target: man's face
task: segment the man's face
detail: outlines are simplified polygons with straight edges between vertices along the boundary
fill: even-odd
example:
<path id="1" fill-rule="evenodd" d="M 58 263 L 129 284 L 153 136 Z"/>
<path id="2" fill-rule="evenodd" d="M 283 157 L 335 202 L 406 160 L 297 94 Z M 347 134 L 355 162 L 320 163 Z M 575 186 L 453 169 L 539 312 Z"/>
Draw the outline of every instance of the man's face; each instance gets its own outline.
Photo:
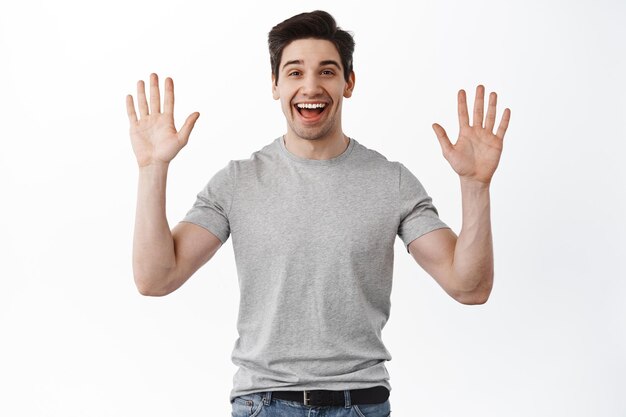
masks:
<path id="1" fill-rule="evenodd" d="M 341 124 L 341 118 L 342 98 L 351 96 L 354 85 L 354 71 L 350 75 L 348 83 L 345 81 L 340 56 L 334 44 L 327 40 L 313 39 L 300 39 L 292 42 L 285 47 L 283 51 L 279 68 L 278 84 L 275 83 L 275 76 L 272 74 L 272 90 L 274 99 L 280 99 L 282 109 L 287 121 L 289 133 L 303 139 L 312 140 L 323 139 L 333 135 L 342 133 Z"/>

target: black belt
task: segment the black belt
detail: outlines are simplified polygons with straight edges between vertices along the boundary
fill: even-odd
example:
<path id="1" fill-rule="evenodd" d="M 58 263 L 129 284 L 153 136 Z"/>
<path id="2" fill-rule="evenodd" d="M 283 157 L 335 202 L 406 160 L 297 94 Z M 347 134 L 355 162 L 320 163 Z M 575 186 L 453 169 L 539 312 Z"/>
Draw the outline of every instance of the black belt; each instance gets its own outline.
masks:
<path id="1" fill-rule="evenodd" d="M 322 406 L 345 405 L 345 399 L 344 391 L 316 390 L 308 390 L 306 391 L 272 391 L 272 398 L 282 399 L 302 403 L 305 405 Z M 383 386 L 370 387 L 372 388 L 362 389 L 350 390 L 350 400 L 351 404 L 376 404 L 384 402 L 389 398 L 389 390 Z"/>

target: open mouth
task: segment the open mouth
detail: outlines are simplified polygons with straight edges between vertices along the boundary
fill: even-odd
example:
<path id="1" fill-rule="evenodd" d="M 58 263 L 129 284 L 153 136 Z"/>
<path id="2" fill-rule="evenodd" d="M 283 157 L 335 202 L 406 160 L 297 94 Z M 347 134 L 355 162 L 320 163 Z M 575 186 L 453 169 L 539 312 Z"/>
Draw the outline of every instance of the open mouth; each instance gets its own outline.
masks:
<path id="1" fill-rule="evenodd" d="M 317 102 L 319 103 L 299 103 L 294 106 L 299 114 L 307 121 L 317 121 L 325 111 L 327 107 L 329 107 L 327 103 Z"/>

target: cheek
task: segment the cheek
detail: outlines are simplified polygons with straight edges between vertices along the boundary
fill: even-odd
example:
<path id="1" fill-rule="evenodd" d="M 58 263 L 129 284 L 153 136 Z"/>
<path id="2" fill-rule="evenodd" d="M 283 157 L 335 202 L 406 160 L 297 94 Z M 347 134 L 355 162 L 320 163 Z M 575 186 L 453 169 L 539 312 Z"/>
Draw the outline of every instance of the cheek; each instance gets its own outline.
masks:
<path id="1" fill-rule="evenodd" d="M 339 100 L 343 97 L 345 89 L 345 85 L 340 85 L 335 84 L 335 85 L 329 86 L 325 89 L 335 100 Z"/>
<path id="2" fill-rule="evenodd" d="M 289 100 L 286 100 L 281 98 L 281 105 L 283 113 L 287 116 L 291 115 L 291 105 Z"/>

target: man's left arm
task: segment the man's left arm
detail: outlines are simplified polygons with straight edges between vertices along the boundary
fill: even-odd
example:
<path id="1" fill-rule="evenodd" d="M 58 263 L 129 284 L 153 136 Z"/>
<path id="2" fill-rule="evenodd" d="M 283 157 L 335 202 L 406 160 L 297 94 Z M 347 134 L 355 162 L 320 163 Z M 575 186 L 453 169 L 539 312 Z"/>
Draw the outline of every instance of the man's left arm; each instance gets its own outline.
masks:
<path id="1" fill-rule="evenodd" d="M 433 277 L 448 294 L 463 304 L 481 304 L 487 301 L 492 288 L 494 272 L 489 190 L 492 177 L 498 165 L 502 149 L 502 143 L 510 118 L 510 109 L 505 109 L 496 134 L 493 133 L 496 115 L 497 96 L 495 92 L 490 93 L 487 115 L 485 121 L 483 116 L 484 96 L 484 86 L 478 85 L 476 92 L 472 125 L 470 127 L 465 92 L 461 89 L 458 94 L 459 137 L 453 146 L 444 129 L 435 123 L 433 127 L 441 146 L 443 154 L 460 178 L 462 198 L 462 227 L 458 237 L 449 229 L 439 229 L 426 234 L 412 241 L 409 245 L 409 251 L 420 266 Z"/>

